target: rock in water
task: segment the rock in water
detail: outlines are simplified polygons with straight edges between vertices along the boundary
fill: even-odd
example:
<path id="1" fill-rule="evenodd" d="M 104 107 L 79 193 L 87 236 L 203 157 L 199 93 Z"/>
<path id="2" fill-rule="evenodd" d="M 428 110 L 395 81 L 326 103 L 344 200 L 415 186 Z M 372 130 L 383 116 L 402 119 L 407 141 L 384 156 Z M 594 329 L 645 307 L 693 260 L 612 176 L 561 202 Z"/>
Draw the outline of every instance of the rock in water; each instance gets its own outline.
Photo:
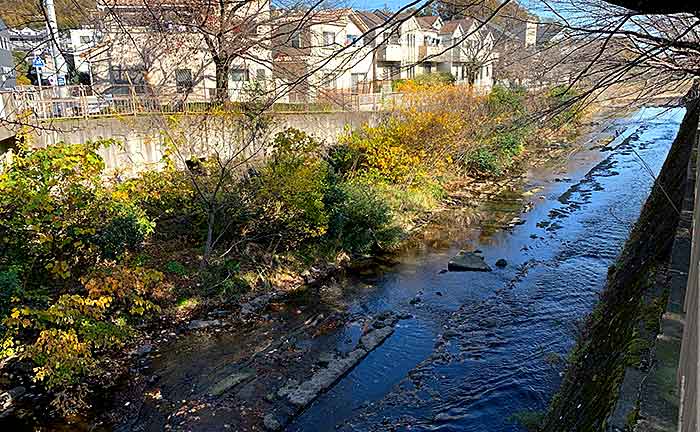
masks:
<path id="1" fill-rule="evenodd" d="M 207 328 L 213 326 L 217 326 L 222 325 L 220 321 L 216 319 L 212 320 L 195 320 L 191 321 L 188 325 L 188 329 L 192 330 L 196 329 L 200 329 Z"/>
<path id="2" fill-rule="evenodd" d="M 484 258 L 473 252 L 461 251 L 448 262 L 448 271 L 491 271 L 492 269 L 485 263 Z"/>
<path id="3" fill-rule="evenodd" d="M 502 268 L 506 267 L 508 263 L 507 262 L 505 259 L 499 259 L 495 264 L 497 267 Z"/>
<path id="4" fill-rule="evenodd" d="M 273 414 L 268 414 L 264 416 L 263 423 L 265 430 L 270 431 L 278 431 L 282 429 L 282 425 Z"/>

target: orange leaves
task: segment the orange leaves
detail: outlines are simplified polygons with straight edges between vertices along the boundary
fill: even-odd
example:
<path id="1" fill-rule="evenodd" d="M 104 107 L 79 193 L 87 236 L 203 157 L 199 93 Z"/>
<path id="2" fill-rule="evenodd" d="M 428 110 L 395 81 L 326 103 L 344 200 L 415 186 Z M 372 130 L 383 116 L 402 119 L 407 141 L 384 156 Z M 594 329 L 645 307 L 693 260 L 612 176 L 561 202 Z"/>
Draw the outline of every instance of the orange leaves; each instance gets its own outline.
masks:
<path id="1" fill-rule="evenodd" d="M 115 265 L 101 269 L 81 279 L 90 298 L 98 298 L 112 295 L 117 302 L 128 310 L 131 315 L 142 315 L 146 312 L 159 310 L 158 306 L 145 298 L 164 291 L 169 291 L 170 287 L 165 283 L 163 274 L 158 271 L 139 267 L 132 268 L 121 265 Z"/>

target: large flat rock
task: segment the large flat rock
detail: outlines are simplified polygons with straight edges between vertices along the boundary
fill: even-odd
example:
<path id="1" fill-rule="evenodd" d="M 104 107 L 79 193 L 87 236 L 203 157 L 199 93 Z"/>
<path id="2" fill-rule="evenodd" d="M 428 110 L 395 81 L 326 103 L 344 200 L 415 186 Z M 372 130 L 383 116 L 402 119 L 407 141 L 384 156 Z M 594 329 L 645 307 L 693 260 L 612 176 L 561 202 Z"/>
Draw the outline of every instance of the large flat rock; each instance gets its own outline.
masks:
<path id="1" fill-rule="evenodd" d="M 456 256 L 449 260 L 448 265 L 448 271 L 493 271 L 485 262 L 483 257 L 473 252 L 469 252 L 461 250 Z"/>

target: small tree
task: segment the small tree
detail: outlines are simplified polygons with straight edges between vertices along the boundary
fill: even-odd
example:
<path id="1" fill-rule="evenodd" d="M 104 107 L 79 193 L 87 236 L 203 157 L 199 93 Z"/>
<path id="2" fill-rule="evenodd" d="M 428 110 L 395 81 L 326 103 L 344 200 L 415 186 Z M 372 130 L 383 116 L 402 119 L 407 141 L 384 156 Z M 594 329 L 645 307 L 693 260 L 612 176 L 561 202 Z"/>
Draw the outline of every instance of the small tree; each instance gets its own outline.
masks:
<path id="1" fill-rule="evenodd" d="M 262 154 L 269 137 L 271 118 L 262 111 L 268 106 L 257 91 L 252 90 L 245 102 L 241 104 L 241 111 L 232 111 L 214 107 L 206 115 L 194 117 L 169 117 L 162 129 L 172 169 L 180 169 L 183 175 L 182 179 L 192 190 L 197 204 L 206 218 L 206 230 L 201 263 L 202 269 L 209 263 L 213 250 L 217 247 L 239 220 L 241 210 L 245 209 L 243 195 L 240 187 L 242 180 L 255 165 Z"/>

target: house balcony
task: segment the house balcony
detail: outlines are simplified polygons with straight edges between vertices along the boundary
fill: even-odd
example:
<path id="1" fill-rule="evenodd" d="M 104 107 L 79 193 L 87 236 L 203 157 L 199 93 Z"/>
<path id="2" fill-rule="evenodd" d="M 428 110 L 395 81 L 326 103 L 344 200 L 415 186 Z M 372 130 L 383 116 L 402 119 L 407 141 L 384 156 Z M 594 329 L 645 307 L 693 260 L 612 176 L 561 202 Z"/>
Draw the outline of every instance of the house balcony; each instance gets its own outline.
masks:
<path id="1" fill-rule="evenodd" d="M 419 47 L 419 60 L 421 61 L 427 59 L 426 61 L 439 63 L 440 62 L 448 62 L 452 61 L 452 55 L 451 50 L 444 52 L 446 47 L 436 46 L 424 45 Z"/>
<path id="2" fill-rule="evenodd" d="M 404 57 L 404 51 L 400 45 L 396 44 L 389 44 L 384 46 L 378 51 L 378 55 L 377 57 L 378 61 L 391 62 L 401 62 Z"/>

